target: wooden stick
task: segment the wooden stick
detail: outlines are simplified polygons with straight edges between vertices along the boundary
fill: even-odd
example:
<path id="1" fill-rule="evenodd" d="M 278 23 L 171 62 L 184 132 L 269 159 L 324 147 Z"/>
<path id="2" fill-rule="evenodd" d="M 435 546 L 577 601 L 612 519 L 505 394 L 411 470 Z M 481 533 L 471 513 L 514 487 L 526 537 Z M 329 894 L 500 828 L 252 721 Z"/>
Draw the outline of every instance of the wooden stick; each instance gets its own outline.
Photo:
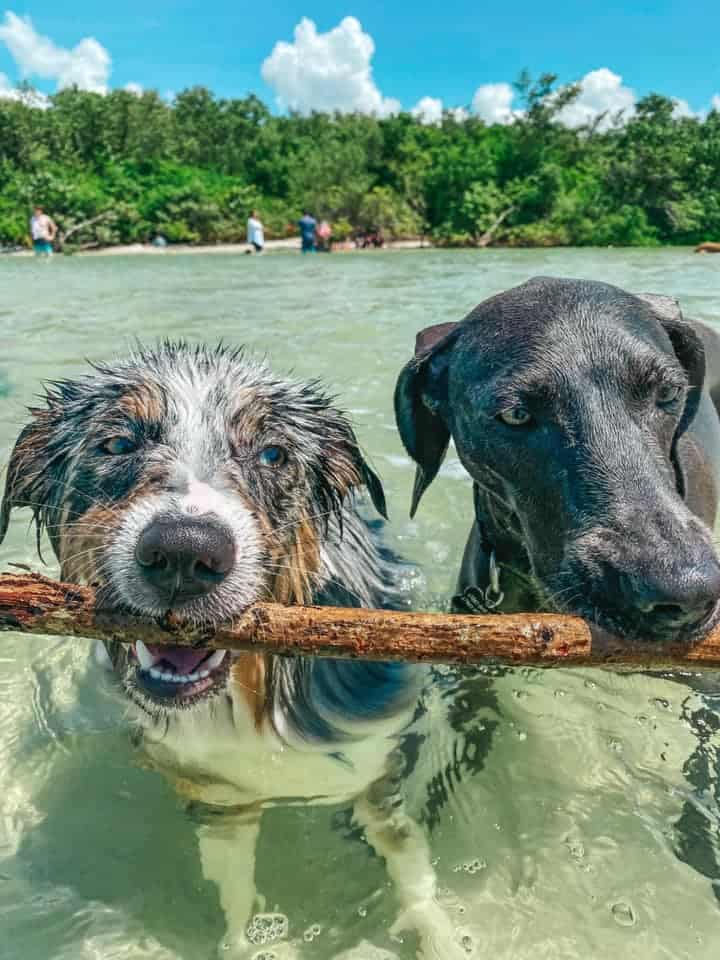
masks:
<path id="1" fill-rule="evenodd" d="M 275 604 L 255 604 L 229 624 L 212 631 L 192 627 L 172 617 L 157 622 L 121 613 L 96 609 L 93 589 L 54 581 L 36 574 L 26 575 L 0 574 L 0 630 L 97 639 L 131 643 L 138 639 L 151 644 L 194 645 L 212 648 L 294 655 L 453 663 L 480 663 L 489 661 L 509 664 L 581 666 L 609 664 L 639 668 L 663 666 L 690 669 L 720 666 L 720 627 L 693 644 L 659 641 L 623 642 L 574 617 L 551 614 L 518 614 L 495 616 L 458 615 L 324 607 L 286 607 Z"/>

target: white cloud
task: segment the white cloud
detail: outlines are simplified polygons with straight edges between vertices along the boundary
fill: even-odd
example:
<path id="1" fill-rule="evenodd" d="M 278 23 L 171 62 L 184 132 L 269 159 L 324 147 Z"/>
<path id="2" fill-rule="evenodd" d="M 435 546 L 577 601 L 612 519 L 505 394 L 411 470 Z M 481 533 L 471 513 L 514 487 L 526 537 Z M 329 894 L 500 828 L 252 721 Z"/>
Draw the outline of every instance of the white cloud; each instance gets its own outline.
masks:
<path id="1" fill-rule="evenodd" d="M 676 119 L 689 118 L 695 117 L 699 114 L 694 113 L 687 100 L 672 97 L 673 105 L 672 117 Z"/>
<path id="2" fill-rule="evenodd" d="M 0 72 L 0 99 L 3 99 L 21 102 L 28 106 L 41 109 L 47 109 L 50 105 L 48 97 L 38 91 L 31 89 L 18 88 L 12 85 L 6 74 Z"/>
<path id="3" fill-rule="evenodd" d="M 278 102 L 283 106 L 306 114 L 315 111 L 359 112 L 385 116 L 398 112 L 400 108 L 399 100 L 383 97 L 373 80 L 371 62 L 375 48 L 372 37 L 364 32 L 359 21 L 353 17 L 345 17 L 337 26 L 325 33 L 318 33 L 315 23 L 306 17 L 295 27 L 293 43 L 279 41 L 262 65 L 262 77 L 275 92 Z"/>
<path id="4" fill-rule="evenodd" d="M 558 115 L 559 122 L 568 127 L 574 128 L 592 123 L 602 114 L 606 114 L 599 124 L 599 129 L 607 129 L 612 125 L 614 117 L 621 111 L 623 119 L 628 119 L 635 111 L 636 93 L 622 83 L 622 77 L 603 67 L 586 74 L 580 81 L 580 93 L 576 100 L 564 107 Z"/>
<path id="5" fill-rule="evenodd" d="M 451 118 L 457 123 L 462 123 L 470 117 L 468 111 L 463 107 L 445 107 L 441 99 L 427 96 L 420 99 L 416 105 L 411 109 L 410 113 L 423 124 L 430 125 L 439 125 L 446 116 Z"/>
<path id="6" fill-rule="evenodd" d="M 421 123 L 428 125 L 433 125 L 441 122 L 443 115 L 443 103 L 442 99 L 427 96 L 420 99 L 416 105 L 412 108 L 411 113 L 415 118 L 419 119 Z"/>
<path id="7" fill-rule="evenodd" d="M 111 58 L 105 48 L 93 38 L 85 37 L 72 49 L 60 48 L 49 38 L 38 34 L 29 18 L 22 18 L 9 11 L 5 15 L 5 20 L 0 25 L 0 40 L 5 44 L 24 77 L 37 77 L 56 80 L 58 90 L 75 85 L 84 90 L 101 93 L 107 92 L 107 83 L 111 67 Z"/>
<path id="8" fill-rule="evenodd" d="M 472 111 L 488 124 L 508 124 L 513 122 L 515 115 L 512 106 L 514 91 L 509 83 L 496 83 L 484 84 L 477 88 L 472 100 Z"/>
<path id="9" fill-rule="evenodd" d="M 138 83 L 134 82 L 129 82 L 122 88 L 127 92 L 135 95 L 139 97 L 143 95 L 144 89 L 142 85 Z"/>
<path id="10" fill-rule="evenodd" d="M 715 94 L 711 100 L 711 109 L 720 112 L 720 94 Z"/>

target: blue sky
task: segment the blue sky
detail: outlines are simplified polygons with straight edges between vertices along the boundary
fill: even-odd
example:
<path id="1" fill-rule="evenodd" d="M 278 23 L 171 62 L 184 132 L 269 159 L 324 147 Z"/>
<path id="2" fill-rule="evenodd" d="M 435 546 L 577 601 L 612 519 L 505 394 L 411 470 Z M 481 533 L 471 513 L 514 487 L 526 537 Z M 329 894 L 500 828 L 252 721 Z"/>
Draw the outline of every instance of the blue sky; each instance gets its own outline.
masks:
<path id="1" fill-rule="evenodd" d="M 36 33 L 69 50 L 85 37 L 95 37 L 112 59 L 108 82 L 112 88 L 131 82 L 167 93 L 194 84 L 205 84 L 221 95 L 232 96 L 254 91 L 272 104 L 279 89 L 262 81 L 261 66 L 279 40 L 293 42 L 293 30 L 304 16 L 314 21 L 320 34 L 336 27 L 345 16 L 355 17 L 373 40 L 372 79 L 383 97 L 397 99 L 407 110 L 424 97 L 440 98 L 444 106 L 469 105 L 478 86 L 511 82 L 522 68 L 558 73 L 563 81 L 575 80 L 603 67 L 622 77 L 623 84 L 641 95 L 653 90 L 687 101 L 693 110 L 706 109 L 720 90 L 720 9 L 715 2 L 683 3 L 678 1 L 585 3 L 558 0 L 550 5 L 522 0 L 500 5 L 456 0 L 439 3 L 357 0 L 341 8 L 336 3 L 282 0 L 266 3 L 184 0 L 125 0 L 101 5 L 95 0 L 34 0 L 0 6 L 0 17 L 9 10 L 20 17 L 30 17 Z M 17 62 L 0 42 L 0 70 L 11 84 L 22 78 Z M 56 89 L 56 79 L 29 76 L 46 93 Z"/>

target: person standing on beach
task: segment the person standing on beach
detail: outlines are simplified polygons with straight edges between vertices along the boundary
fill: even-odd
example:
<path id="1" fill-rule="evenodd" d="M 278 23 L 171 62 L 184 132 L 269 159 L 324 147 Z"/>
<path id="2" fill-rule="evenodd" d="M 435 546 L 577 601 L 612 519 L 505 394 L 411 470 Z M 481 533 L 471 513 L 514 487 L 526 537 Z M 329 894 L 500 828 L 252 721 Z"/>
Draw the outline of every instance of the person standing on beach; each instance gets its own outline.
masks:
<path id="1" fill-rule="evenodd" d="M 318 239 L 317 250 L 323 252 L 331 252 L 331 246 L 332 228 L 328 220 L 322 219 L 316 230 L 316 235 Z"/>
<path id="2" fill-rule="evenodd" d="M 314 217 L 306 210 L 302 217 L 298 222 L 301 238 L 301 249 L 303 253 L 315 252 L 315 235 L 317 223 Z"/>
<path id="3" fill-rule="evenodd" d="M 53 252 L 53 241 L 57 233 L 57 227 L 53 220 L 46 214 L 41 206 L 35 206 L 33 209 L 33 214 L 30 220 L 30 230 L 33 247 L 36 255 L 43 256 L 51 256 Z"/>
<path id="4" fill-rule="evenodd" d="M 264 234 L 264 229 L 257 210 L 252 210 L 247 222 L 247 241 L 251 248 L 248 252 L 262 253 L 265 245 Z"/>

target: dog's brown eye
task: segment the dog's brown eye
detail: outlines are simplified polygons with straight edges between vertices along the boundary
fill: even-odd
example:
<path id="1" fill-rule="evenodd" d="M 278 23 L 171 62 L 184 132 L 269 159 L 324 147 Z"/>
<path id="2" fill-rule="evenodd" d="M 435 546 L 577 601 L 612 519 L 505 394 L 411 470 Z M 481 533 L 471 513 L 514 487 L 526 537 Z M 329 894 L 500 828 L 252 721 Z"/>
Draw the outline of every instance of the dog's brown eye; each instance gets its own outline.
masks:
<path id="1" fill-rule="evenodd" d="M 100 449 L 107 454 L 116 456 L 129 454 L 137 449 L 137 444 L 130 438 L 124 436 L 110 437 L 100 445 Z"/>
<path id="2" fill-rule="evenodd" d="M 275 445 L 271 445 L 260 451 L 259 456 L 260 463 L 266 466 L 275 467 L 283 465 L 287 459 L 287 454 L 283 448 Z"/>
<path id="3" fill-rule="evenodd" d="M 681 387 L 669 384 L 665 384 L 660 386 L 657 392 L 656 401 L 660 406 L 669 406 L 678 401 L 683 391 Z"/>
<path id="4" fill-rule="evenodd" d="M 531 422 L 532 416 L 526 408 L 519 406 L 502 411 L 499 415 L 499 419 L 507 425 L 515 427 L 526 426 Z"/>

